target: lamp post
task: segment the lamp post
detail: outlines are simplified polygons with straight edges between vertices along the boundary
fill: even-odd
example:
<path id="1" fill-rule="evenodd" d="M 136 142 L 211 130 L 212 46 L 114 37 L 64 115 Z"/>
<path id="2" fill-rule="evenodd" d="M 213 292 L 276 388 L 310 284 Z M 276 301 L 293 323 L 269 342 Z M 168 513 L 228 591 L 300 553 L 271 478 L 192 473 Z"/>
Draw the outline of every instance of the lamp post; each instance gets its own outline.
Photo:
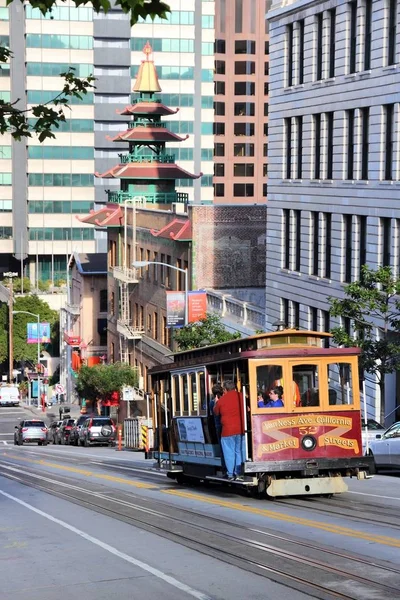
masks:
<path id="1" fill-rule="evenodd" d="M 188 323 L 188 269 L 183 269 L 179 267 L 174 266 L 167 263 L 155 261 L 134 261 L 132 264 L 133 267 L 138 268 L 145 267 L 149 265 L 159 265 L 184 273 L 185 277 L 185 291 L 184 289 L 185 295 L 185 327 Z"/>
<path id="2" fill-rule="evenodd" d="M 40 373 L 40 315 L 32 313 L 28 311 L 12 311 L 12 314 L 26 314 L 37 318 L 37 363 L 38 385 L 38 407 L 39 409 L 40 393 L 41 384 Z"/>
<path id="3" fill-rule="evenodd" d="M 10 292 L 9 301 L 9 377 L 10 385 L 13 381 L 13 364 L 14 360 L 13 355 L 13 278 L 18 277 L 18 273 L 14 272 L 5 272 L 3 276 L 9 278 L 9 288 Z"/>

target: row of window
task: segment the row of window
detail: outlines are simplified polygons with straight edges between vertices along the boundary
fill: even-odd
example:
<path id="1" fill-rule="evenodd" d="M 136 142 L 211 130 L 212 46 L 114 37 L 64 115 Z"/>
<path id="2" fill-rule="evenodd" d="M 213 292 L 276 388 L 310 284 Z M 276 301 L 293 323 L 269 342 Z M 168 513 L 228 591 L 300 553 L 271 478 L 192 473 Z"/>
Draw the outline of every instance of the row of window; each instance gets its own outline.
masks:
<path id="1" fill-rule="evenodd" d="M 255 96 L 255 92 L 256 86 L 255 82 L 245 81 L 247 82 L 234 82 L 234 96 L 242 95 L 251 96 Z M 214 81 L 214 91 L 215 95 L 225 95 L 225 81 Z M 268 82 L 264 82 L 264 95 L 269 95 L 269 86 Z"/>
<path id="2" fill-rule="evenodd" d="M 44 186 L 67 187 L 92 187 L 94 184 L 94 176 L 91 174 L 65 174 L 53 173 L 55 174 L 47 173 L 30 173 L 28 176 L 28 186 Z"/>
<path id="3" fill-rule="evenodd" d="M 52 34 L 38 34 L 28 33 L 26 36 L 26 47 L 31 48 L 68 49 L 76 49 L 89 50 L 93 49 L 93 36 L 64 35 Z"/>
<path id="4" fill-rule="evenodd" d="M 233 183 L 233 197 L 254 197 L 254 183 Z M 225 183 L 217 183 L 213 185 L 214 189 L 214 197 L 225 197 Z M 263 184 L 263 197 L 267 197 L 267 184 Z M 231 191 L 229 195 L 232 195 Z"/>
<path id="5" fill-rule="evenodd" d="M 63 97 L 60 91 L 42 90 L 27 90 L 27 104 L 51 104 L 57 96 Z M 69 104 L 75 105 L 78 104 L 85 104 L 83 105 L 93 104 L 93 100 L 94 96 L 92 92 L 87 92 L 86 94 L 82 94 L 80 98 L 72 96 L 67 98 Z"/>
<path id="6" fill-rule="evenodd" d="M 33 62 L 27 62 L 26 67 L 27 75 L 32 76 L 59 76 L 60 73 L 67 72 L 71 67 L 74 71 L 74 75 L 78 77 L 87 77 L 93 73 L 94 69 L 93 65 L 89 64 L 76 64 L 78 63 L 70 64 L 65 63 Z"/>
<path id="7" fill-rule="evenodd" d="M 94 207 L 94 203 L 89 201 L 29 201 L 28 208 L 29 213 L 34 214 L 69 214 L 74 213 L 87 214 Z"/>
<path id="8" fill-rule="evenodd" d="M 163 18 L 156 16 L 152 20 L 151 17 L 146 17 L 146 19 L 140 18 L 139 23 L 159 24 L 186 25 L 194 25 L 194 11 L 171 11 L 170 13 L 166 13 L 166 18 Z"/>
<path id="9" fill-rule="evenodd" d="M 176 106 L 181 108 L 186 107 L 194 107 L 194 95 L 182 93 L 183 94 L 175 93 L 160 93 L 157 97 L 162 103 L 168 106 Z M 213 108 L 213 96 L 201 95 L 201 108 L 206 109 Z M 136 96 L 133 96 L 133 100 L 136 100 Z"/>
<path id="10" fill-rule="evenodd" d="M 193 187 L 194 184 L 194 180 L 190 179 L 177 179 L 176 182 L 176 186 L 179 187 Z M 201 186 L 204 187 L 208 187 L 212 185 L 212 181 L 213 177 L 212 175 L 202 175 L 201 180 Z"/>
<path id="11" fill-rule="evenodd" d="M 255 166 L 254 163 L 233 163 L 233 177 L 254 177 Z M 225 163 L 214 163 L 214 176 L 219 177 L 225 177 Z M 267 176 L 268 172 L 268 165 L 264 163 L 263 168 L 263 177 Z"/>
<path id="12" fill-rule="evenodd" d="M 256 71 L 256 63 L 253 61 L 235 61 L 234 66 L 234 73 L 237 75 L 255 75 Z M 215 74 L 225 75 L 226 71 L 226 66 L 225 61 L 219 60 L 214 60 L 215 68 Z"/>
<path id="13" fill-rule="evenodd" d="M 251 102 L 234 102 L 234 116 L 255 116 L 255 103 Z M 214 112 L 216 116 L 225 116 L 225 102 L 214 102 Z M 264 110 L 263 112 L 264 116 L 268 116 L 269 112 L 269 104 L 264 102 Z"/>
<path id="14" fill-rule="evenodd" d="M 312 23 L 315 48 L 312 80 L 317 81 L 327 78 L 335 78 L 336 56 L 339 40 L 346 40 L 347 48 L 347 73 L 350 74 L 371 69 L 371 58 L 373 44 L 382 45 L 381 34 L 373 36 L 374 5 L 373 0 L 364 0 L 361 6 L 356 0 L 352 0 L 347 6 L 347 16 L 348 36 L 337 35 L 338 31 L 336 8 L 318 13 Z M 305 19 L 287 25 L 286 36 L 286 86 L 304 83 L 305 41 Z M 385 38 L 383 42 L 385 49 L 385 65 L 394 65 L 397 61 L 396 46 L 398 11 L 398 0 L 387 0 L 385 10 Z M 343 27 L 341 22 L 340 27 L 340 33 Z M 323 52 L 328 47 L 328 53 Z"/>
<path id="15" fill-rule="evenodd" d="M 194 80 L 194 66 L 187 66 L 175 65 L 169 66 L 161 65 L 157 67 L 157 74 L 160 80 L 166 79 Z M 131 74 L 132 78 L 136 78 L 138 74 L 139 66 L 137 65 L 131 65 Z"/>
<path id="16" fill-rule="evenodd" d="M 85 241 L 94 239 L 94 228 L 30 228 L 29 233 L 29 239 L 32 241 L 66 241 L 70 240 L 77 241 Z"/>
<path id="17" fill-rule="evenodd" d="M 141 52 L 148 41 L 149 41 L 154 52 L 164 52 L 187 53 L 194 53 L 194 39 L 166 38 L 154 38 L 150 40 L 147 38 L 131 37 L 131 50 Z"/>
<path id="18" fill-rule="evenodd" d="M 241 122 L 243 123 L 234 123 L 233 127 L 234 131 L 234 135 L 240 137 L 253 137 L 255 134 L 255 123 Z M 225 147 L 224 143 L 215 143 L 214 146 L 214 156 L 225 156 Z M 215 127 L 213 129 L 215 135 L 224 135 L 224 123 L 215 123 Z M 268 124 L 264 122 L 263 128 L 263 132 L 264 136 L 268 136 Z"/>
<path id="19" fill-rule="evenodd" d="M 291 301 L 285 298 L 281 298 L 281 318 L 285 323 L 289 327 L 297 329 L 300 328 L 300 303 L 295 301 Z M 313 331 L 319 331 L 330 332 L 330 315 L 329 311 L 320 310 L 314 307 L 308 307 L 308 328 Z M 325 342 L 325 346 L 329 347 L 329 337 Z"/>
<path id="20" fill-rule="evenodd" d="M 370 140 L 370 107 L 364 107 L 359 110 L 351 109 L 345 111 L 345 138 L 344 149 L 346 159 L 344 165 L 343 179 L 352 180 L 356 179 L 369 180 Z M 336 155 L 341 166 L 343 154 L 337 155 L 335 151 L 336 146 L 334 133 L 335 123 L 335 112 L 317 114 L 312 116 L 312 137 L 313 141 L 311 179 L 333 179 Z M 285 118 L 285 139 L 284 178 L 289 179 L 293 177 L 297 179 L 303 179 L 303 140 L 304 116 Z M 398 179 L 398 175 L 394 152 L 396 140 L 395 129 L 395 123 L 399 115 L 399 105 L 387 104 L 382 107 L 381 126 L 382 144 L 381 153 L 382 159 L 381 180 L 388 180 Z M 357 169 L 357 147 L 360 147 L 360 169 Z"/>
<path id="21" fill-rule="evenodd" d="M 64 122 L 59 122 L 59 126 L 58 128 L 54 126 L 52 129 L 53 131 L 62 132 L 78 132 L 82 133 L 87 132 L 94 132 L 94 123 L 93 119 L 68 119 Z M 36 119 L 28 119 L 30 125 L 34 126 L 36 122 Z"/>
<path id="22" fill-rule="evenodd" d="M 65 7 L 54 7 L 43 16 L 39 8 L 34 8 L 28 3 L 25 7 L 26 18 L 31 19 L 61 20 L 64 21 L 92 21 L 93 17 L 93 8 L 77 7 L 73 6 Z"/>
<path id="23" fill-rule="evenodd" d="M 165 127 L 175 134 L 194 134 L 194 121 L 177 121 L 165 121 Z M 201 135 L 213 135 L 213 122 L 201 122 Z"/>
<path id="24" fill-rule="evenodd" d="M 94 149 L 92 146 L 88 147 L 82 146 L 78 147 L 72 146 L 41 146 L 28 146 L 28 158 L 35 159 L 45 159 L 68 160 L 94 160 Z M 1 150 L 0 151 L 0 157 L 2 157 Z"/>

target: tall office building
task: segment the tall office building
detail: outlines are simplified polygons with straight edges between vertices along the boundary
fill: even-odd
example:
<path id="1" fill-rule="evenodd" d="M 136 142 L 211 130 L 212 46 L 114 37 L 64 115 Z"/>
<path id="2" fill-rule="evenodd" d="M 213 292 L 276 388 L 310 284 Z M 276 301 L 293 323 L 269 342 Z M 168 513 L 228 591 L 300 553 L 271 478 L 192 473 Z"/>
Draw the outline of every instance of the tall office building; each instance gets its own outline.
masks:
<path id="1" fill-rule="evenodd" d="M 268 288 L 266 308 L 268 325 L 281 318 L 290 326 L 330 331 L 328 296 L 342 298 L 344 285 L 360 279 L 361 265 L 391 265 L 398 276 L 400 272 L 400 132 L 400 75 L 399 71 L 400 51 L 399 0 L 385 0 L 297 2 L 279 0 L 273 6 L 270 14 L 271 68 L 269 196 L 267 230 L 267 275 Z M 393 408 L 396 396 L 396 376 L 389 376 L 387 382 L 387 412 Z M 371 416 L 379 417 L 379 398 L 373 402 L 373 385 L 369 395 Z M 343 320 L 342 326 L 350 328 L 351 324 Z"/>
<path id="2" fill-rule="evenodd" d="M 0 98 L 18 100 L 21 108 L 49 101 L 56 96 L 61 87 L 60 73 L 73 65 L 76 74 L 83 77 L 93 73 L 97 80 L 94 89 L 81 101 L 76 101 L 65 111 L 67 119 L 56 132 L 56 138 L 41 144 L 34 138 L 16 142 L 8 135 L 3 136 L 0 160 L 0 271 L 19 270 L 23 259 L 25 272 L 33 281 L 65 279 L 67 257 L 74 251 L 91 253 L 98 249 L 104 249 L 101 233 L 78 221 L 76 217 L 107 201 L 106 190 L 118 190 L 118 183 L 95 178 L 93 173 L 106 171 L 118 162 L 118 153 L 128 150 L 127 144 L 120 144 L 118 148 L 109 140 L 124 129 L 123 118 L 117 111 L 131 103 L 131 91 L 142 57 L 142 47 L 149 39 L 159 66 L 160 82 L 163 90 L 162 101 L 171 106 L 181 107 L 168 125 L 172 131 L 188 137 L 180 149 L 174 149 L 176 157 L 186 170 L 204 173 L 202 179 L 194 182 L 179 181 L 178 190 L 189 193 L 189 202 L 211 204 L 213 200 L 213 91 L 214 47 L 214 1 L 174 0 L 169 1 L 172 11 L 167 21 L 141 22 L 131 29 L 128 16 L 115 8 L 107 14 L 97 14 L 87 7 L 76 8 L 67 2 L 54 9 L 51 14 L 43 17 L 37 9 L 16 2 L 5 8 L 5 0 L 0 1 L 0 43 L 11 46 L 13 54 L 11 69 L 5 67 L 0 70 Z"/>

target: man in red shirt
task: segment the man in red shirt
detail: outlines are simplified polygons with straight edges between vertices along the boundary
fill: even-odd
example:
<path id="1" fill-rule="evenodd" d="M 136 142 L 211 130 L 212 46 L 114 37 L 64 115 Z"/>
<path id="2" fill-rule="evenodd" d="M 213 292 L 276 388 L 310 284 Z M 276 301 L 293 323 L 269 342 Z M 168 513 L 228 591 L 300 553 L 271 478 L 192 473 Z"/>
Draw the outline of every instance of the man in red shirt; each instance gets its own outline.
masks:
<path id="1" fill-rule="evenodd" d="M 224 384 L 224 395 L 216 401 L 213 411 L 215 416 L 220 416 L 222 425 L 221 444 L 227 470 L 227 477 L 230 481 L 236 479 L 240 474 L 243 460 L 242 455 L 244 427 L 243 402 L 243 397 L 237 390 L 233 381 L 227 380 Z"/>

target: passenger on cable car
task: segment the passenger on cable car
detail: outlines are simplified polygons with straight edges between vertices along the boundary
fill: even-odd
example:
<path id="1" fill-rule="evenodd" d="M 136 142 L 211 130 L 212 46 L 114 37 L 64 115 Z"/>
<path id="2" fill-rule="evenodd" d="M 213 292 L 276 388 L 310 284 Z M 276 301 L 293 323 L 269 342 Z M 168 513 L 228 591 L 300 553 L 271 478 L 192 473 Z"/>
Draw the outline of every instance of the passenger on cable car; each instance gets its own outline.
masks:
<path id="1" fill-rule="evenodd" d="M 281 386 L 276 386 L 269 392 L 269 396 L 270 400 L 269 401 L 265 406 L 267 408 L 282 407 L 284 406 L 283 397 L 283 387 Z"/>
<path id="2" fill-rule="evenodd" d="M 260 389 L 258 392 L 257 404 L 258 408 L 262 408 L 266 406 L 267 401 L 266 397 Z"/>
<path id="3" fill-rule="evenodd" d="M 217 437 L 221 450 L 221 467 L 223 472 L 227 471 L 224 459 L 223 451 L 221 443 L 221 435 L 222 429 L 221 416 L 214 414 L 214 408 L 216 404 L 223 395 L 223 390 L 222 386 L 218 382 L 212 386 L 212 393 L 213 397 L 210 401 L 209 406 L 209 414 L 213 415 L 216 433 Z"/>
<path id="4" fill-rule="evenodd" d="M 301 398 L 300 390 L 298 384 L 293 380 L 291 384 L 291 398 L 292 396 L 294 406 L 298 407 L 302 405 Z M 272 389 L 278 386 L 283 386 L 282 368 L 278 367 L 279 371 L 276 373 L 275 378 Z"/>
<path id="5" fill-rule="evenodd" d="M 240 477 L 243 460 L 243 441 L 244 437 L 243 408 L 243 399 L 242 394 L 238 392 L 233 381 L 227 379 L 224 383 L 224 394 L 216 403 L 213 410 L 214 415 L 221 417 L 222 426 L 221 443 L 227 471 L 226 478 L 229 480 L 234 480 Z"/>

